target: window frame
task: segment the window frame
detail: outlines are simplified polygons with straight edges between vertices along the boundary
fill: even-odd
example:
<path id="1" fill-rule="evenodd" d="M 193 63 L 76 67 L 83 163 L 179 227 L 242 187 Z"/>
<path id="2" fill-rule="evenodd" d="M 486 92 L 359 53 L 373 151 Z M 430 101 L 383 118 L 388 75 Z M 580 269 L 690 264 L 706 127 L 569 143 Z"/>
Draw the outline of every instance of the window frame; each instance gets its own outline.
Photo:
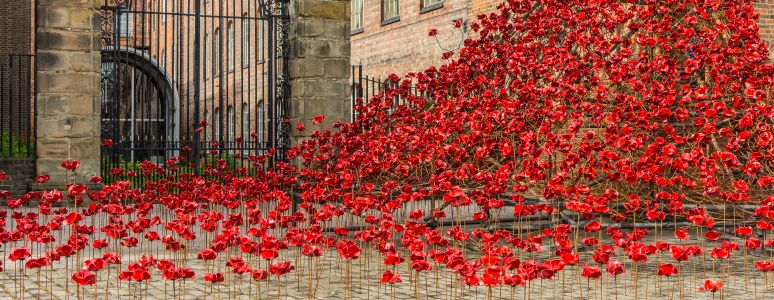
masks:
<path id="1" fill-rule="evenodd" d="M 420 0 L 420 14 L 426 13 L 435 10 L 442 8 L 444 3 L 444 0 Z M 435 1 L 435 2 L 427 4 L 425 2 L 428 1 Z"/>
<path id="2" fill-rule="evenodd" d="M 400 0 L 382 0 L 381 3 L 381 20 L 382 18 L 381 26 L 383 26 L 394 23 L 400 21 Z M 386 8 L 387 2 L 385 1 L 389 1 L 390 4 L 395 4 L 396 8 L 395 15 L 393 16 L 387 16 L 386 13 Z"/>
<path id="3" fill-rule="evenodd" d="M 213 45 L 214 43 L 213 50 L 213 76 L 216 77 L 222 75 L 222 62 L 221 47 L 222 45 L 220 28 L 219 27 L 215 29 L 215 33 L 213 37 Z"/>
<path id="4" fill-rule="evenodd" d="M 207 46 L 209 42 L 209 34 L 205 32 L 203 41 L 203 54 L 202 65 L 203 69 L 202 71 L 204 75 L 204 79 L 209 79 L 210 76 L 208 68 L 209 63 L 208 48 Z"/>
<path id="5" fill-rule="evenodd" d="M 226 54 L 227 62 L 227 69 L 229 73 L 234 72 L 235 68 L 235 26 L 233 21 L 229 21 L 227 24 L 227 56 Z"/>
<path id="6" fill-rule="evenodd" d="M 119 21 L 118 25 L 120 34 L 119 33 L 119 38 L 131 38 L 134 33 L 134 19 L 130 13 L 126 12 L 127 8 L 123 8 L 119 10 Z M 126 28 L 126 32 L 122 31 Z"/>
<path id="7" fill-rule="evenodd" d="M 351 16 L 351 20 L 355 20 L 357 15 L 358 17 L 359 23 L 359 27 L 355 27 L 351 26 L 351 34 L 356 34 L 361 33 L 364 31 L 364 27 L 363 4 L 364 0 L 352 0 Z M 355 3 L 359 4 L 358 14 L 355 13 L 356 10 Z"/>
<path id="8" fill-rule="evenodd" d="M 250 63 L 250 41 L 251 36 L 250 29 L 250 20 L 248 16 L 248 13 L 244 13 L 241 26 L 242 26 L 241 35 L 242 35 L 241 39 L 241 43 L 242 47 L 241 49 L 242 67 L 245 68 L 249 67 Z"/>

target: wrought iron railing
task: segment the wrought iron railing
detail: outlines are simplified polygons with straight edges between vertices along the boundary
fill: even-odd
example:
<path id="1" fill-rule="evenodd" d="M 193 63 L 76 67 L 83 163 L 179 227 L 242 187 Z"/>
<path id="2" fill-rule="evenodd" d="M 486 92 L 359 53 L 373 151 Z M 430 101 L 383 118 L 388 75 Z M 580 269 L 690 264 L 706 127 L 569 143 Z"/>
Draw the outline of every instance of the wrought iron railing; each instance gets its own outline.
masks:
<path id="1" fill-rule="evenodd" d="M 6 61 L 0 64 L 0 157 L 4 158 L 11 157 L 35 157 L 36 133 L 35 68 L 35 57 L 30 54 L 10 54 Z"/>

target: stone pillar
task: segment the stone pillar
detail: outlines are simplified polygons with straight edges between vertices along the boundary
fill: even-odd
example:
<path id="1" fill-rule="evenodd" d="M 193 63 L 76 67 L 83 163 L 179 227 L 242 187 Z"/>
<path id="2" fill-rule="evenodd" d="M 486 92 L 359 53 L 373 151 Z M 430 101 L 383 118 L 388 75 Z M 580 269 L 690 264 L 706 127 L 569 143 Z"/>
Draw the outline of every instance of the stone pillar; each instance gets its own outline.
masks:
<path id="1" fill-rule="evenodd" d="M 337 121 L 349 121 L 351 116 L 350 79 L 351 74 L 350 59 L 350 0 L 291 0 L 289 9 L 291 21 L 289 32 L 290 55 L 289 70 L 291 81 L 290 109 L 291 123 L 291 142 L 293 147 L 316 130 L 333 129 L 333 124 Z M 310 123 L 317 115 L 325 115 L 325 121 L 317 126 Z M 297 132 L 294 125 L 301 121 L 307 126 L 304 132 Z"/>
<path id="2" fill-rule="evenodd" d="M 78 170 L 78 182 L 87 184 L 89 177 L 100 174 L 100 50 L 100 35 L 101 21 L 99 10 L 103 0 L 37 0 L 37 96 L 37 174 L 51 174 L 51 185 L 62 185 L 65 181 L 64 170 L 58 166 L 64 160 L 78 160 L 82 164 Z"/>

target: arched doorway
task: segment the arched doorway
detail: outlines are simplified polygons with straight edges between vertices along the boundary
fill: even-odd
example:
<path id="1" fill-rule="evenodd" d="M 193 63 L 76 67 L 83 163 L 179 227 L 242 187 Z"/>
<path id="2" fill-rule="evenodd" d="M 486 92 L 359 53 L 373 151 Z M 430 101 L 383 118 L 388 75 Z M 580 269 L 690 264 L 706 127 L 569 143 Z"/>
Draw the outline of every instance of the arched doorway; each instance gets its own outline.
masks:
<path id="1" fill-rule="evenodd" d="M 155 59 L 143 51 L 126 46 L 117 48 L 107 47 L 102 50 L 102 97 L 101 101 L 102 135 L 103 140 L 111 140 L 114 146 L 104 149 L 106 158 L 102 164 L 109 168 L 121 168 L 132 170 L 142 161 L 149 161 L 155 164 L 162 164 L 169 158 L 180 153 L 180 116 L 179 112 L 180 97 L 172 78 L 166 71 L 161 61 Z"/>

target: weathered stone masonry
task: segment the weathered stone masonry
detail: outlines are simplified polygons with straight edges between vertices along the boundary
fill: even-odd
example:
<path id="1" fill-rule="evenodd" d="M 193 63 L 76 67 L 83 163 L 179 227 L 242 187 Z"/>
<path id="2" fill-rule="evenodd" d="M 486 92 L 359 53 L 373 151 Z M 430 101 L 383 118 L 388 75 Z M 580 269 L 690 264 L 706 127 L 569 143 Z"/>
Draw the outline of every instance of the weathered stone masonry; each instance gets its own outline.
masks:
<path id="1" fill-rule="evenodd" d="M 350 121 L 350 45 L 349 41 L 350 29 L 350 0 L 292 0 L 290 8 L 291 25 L 289 34 L 290 52 L 289 71 L 291 80 L 290 111 L 292 132 L 290 142 L 294 145 L 316 130 L 330 129 L 336 121 Z M 313 126 L 310 121 L 318 115 L 325 115 L 325 122 Z M 304 123 L 307 129 L 303 132 L 295 132 L 295 124 L 300 121 Z"/>
<path id="2" fill-rule="evenodd" d="M 81 162 L 78 181 L 85 182 L 90 176 L 99 174 L 100 116 L 100 61 L 99 42 L 101 23 L 98 11 L 103 0 L 37 0 L 37 42 L 38 98 L 37 107 L 38 113 L 37 170 L 38 174 L 50 174 L 54 185 L 62 184 L 65 179 L 64 170 L 58 166 L 64 160 L 77 160 Z"/>

